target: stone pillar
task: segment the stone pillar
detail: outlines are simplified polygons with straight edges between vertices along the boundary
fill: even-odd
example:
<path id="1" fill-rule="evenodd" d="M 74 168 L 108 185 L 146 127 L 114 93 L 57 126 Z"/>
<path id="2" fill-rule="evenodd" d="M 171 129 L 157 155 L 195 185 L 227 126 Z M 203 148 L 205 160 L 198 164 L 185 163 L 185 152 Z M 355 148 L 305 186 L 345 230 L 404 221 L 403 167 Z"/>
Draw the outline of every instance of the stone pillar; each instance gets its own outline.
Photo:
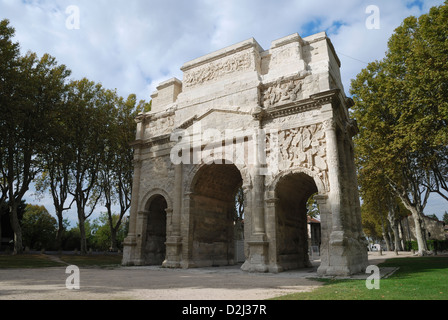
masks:
<path id="1" fill-rule="evenodd" d="M 137 213 L 137 217 L 136 237 L 136 247 L 135 245 L 136 256 L 133 264 L 137 266 L 141 266 L 146 264 L 145 258 L 146 242 L 148 223 L 148 218 L 150 214 L 150 211 L 140 211 Z"/>
<path id="2" fill-rule="evenodd" d="M 136 231 L 138 220 L 140 189 L 140 180 L 142 164 L 141 157 L 141 148 L 138 144 L 142 141 L 144 134 L 144 116 L 142 115 L 137 118 L 137 139 L 134 154 L 134 169 L 133 188 L 131 202 L 129 229 L 128 234 L 123 243 L 124 248 L 123 251 L 123 258 L 122 265 L 132 265 L 136 264 L 136 259 L 140 259 L 137 255 L 137 233 Z"/>
<path id="3" fill-rule="evenodd" d="M 269 256 L 269 272 L 274 273 L 279 273 L 284 270 L 282 266 L 278 264 L 277 245 L 277 215 L 276 211 L 279 200 L 275 195 L 275 192 L 268 192 L 267 199 L 265 200 L 266 204 L 267 230 L 266 230 L 270 241 L 269 242 L 268 252 Z"/>
<path id="4" fill-rule="evenodd" d="M 183 169 L 182 164 L 175 165 L 174 193 L 173 198 L 173 207 L 166 210 L 168 216 L 171 216 L 171 226 L 170 231 L 167 235 L 166 250 L 166 259 L 163 263 L 163 266 L 169 268 L 177 268 L 181 267 L 182 242 L 181 231 L 181 219 L 183 195 L 183 187 L 182 189 L 183 181 Z"/>
<path id="5" fill-rule="evenodd" d="M 329 264 L 330 250 L 329 241 L 332 230 L 332 218 L 331 209 L 328 203 L 328 195 L 316 195 L 314 198 L 316 201 L 319 208 L 321 221 L 321 239 L 320 254 L 321 262 L 318 271 L 318 275 L 325 275 Z"/>
<path id="6" fill-rule="evenodd" d="M 352 205 L 350 213 L 352 218 L 353 242 L 354 242 L 353 249 L 354 260 L 357 265 L 352 267 L 354 269 L 358 269 L 359 272 L 364 272 L 368 265 L 368 257 L 367 250 L 368 242 L 364 236 L 362 228 L 361 209 L 358 187 L 358 182 L 356 172 L 356 167 L 354 159 L 354 146 L 351 138 L 357 133 L 357 129 L 356 124 L 350 123 L 348 125 L 345 144 L 346 150 L 345 154 L 350 188 L 350 194 L 352 198 Z"/>
<path id="7" fill-rule="evenodd" d="M 341 168 L 341 156 L 337 131 L 337 125 L 333 119 L 324 122 L 324 127 L 326 131 L 327 145 L 327 157 L 329 169 L 329 181 L 330 185 L 329 200 L 329 206 L 332 216 L 332 229 L 329 237 L 328 248 L 329 253 L 327 266 L 322 265 L 319 272 L 329 276 L 346 276 L 351 274 L 350 265 L 350 258 L 347 251 L 349 244 L 346 231 L 346 223 L 344 214 L 347 209 L 347 202 L 343 200 L 344 194 L 342 184 L 346 182 L 342 174 L 343 168 Z"/>
<path id="8" fill-rule="evenodd" d="M 338 142 L 336 130 L 336 123 L 332 120 L 328 120 L 324 122 L 324 128 L 326 132 L 327 154 L 327 158 L 329 169 L 329 173 L 328 171 L 330 188 L 329 198 L 332 216 L 332 229 L 331 238 L 333 239 L 342 238 L 343 234 L 343 219 L 341 207 L 341 198 L 342 194 L 340 176 L 341 174 L 339 158 Z"/>
<path id="9" fill-rule="evenodd" d="M 251 208 L 251 219 L 253 231 L 248 242 L 249 248 L 249 256 L 248 258 L 242 267 L 242 270 L 252 272 L 268 272 L 268 243 L 266 238 L 265 215 L 265 205 L 264 198 L 265 186 L 264 165 L 263 158 L 265 150 L 264 143 L 265 136 L 261 130 L 258 130 L 255 139 L 255 148 L 257 156 L 255 160 L 256 164 L 253 167 L 253 181 Z"/>

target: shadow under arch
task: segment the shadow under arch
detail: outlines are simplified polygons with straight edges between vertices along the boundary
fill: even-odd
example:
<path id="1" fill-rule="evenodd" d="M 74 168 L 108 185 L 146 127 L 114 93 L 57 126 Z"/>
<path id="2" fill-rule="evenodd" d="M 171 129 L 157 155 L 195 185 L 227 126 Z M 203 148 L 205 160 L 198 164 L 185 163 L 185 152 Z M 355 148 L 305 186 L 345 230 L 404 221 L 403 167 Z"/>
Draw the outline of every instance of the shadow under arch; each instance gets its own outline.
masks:
<path id="1" fill-rule="evenodd" d="M 189 184 L 187 188 L 189 196 L 189 227 L 188 238 L 190 242 L 189 249 L 190 265 L 196 267 L 223 266 L 234 265 L 235 257 L 234 238 L 235 226 L 234 222 L 235 210 L 235 199 L 236 193 L 243 183 L 243 179 L 240 171 L 236 165 L 232 164 L 203 164 L 195 167 L 190 172 Z"/>
<path id="2" fill-rule="evenodd" d="M 275 259 L 280 270 L 287 270 L 311 267 L 309 253 L 310 243 L 309 245 L 310 231 L 308 226 L 307 203 L 309 198 L 318 193 L 327 193 L 324 184 L 317 174 L 312 171 L 305 168 L 294 168 L 278 174 L 269 186 L 269 190 L 274 192 L 276 200 L 275 205 L 276 255 Z"/>
<path id="3" fill-rule="evenodd" d="M 162 189 L 157 188 L 148 192 L 142 200 L 144 211 L 139 213 L 141 214 L 143 226 L 142 233 L 142 247 L 143 260 L 145 265 L 162 265 L 166 258 L 167 226 L 168 219 L 167 214 L 168 209 L 171 208 L 171 203 L 170 198 L 167 193 Z"/>

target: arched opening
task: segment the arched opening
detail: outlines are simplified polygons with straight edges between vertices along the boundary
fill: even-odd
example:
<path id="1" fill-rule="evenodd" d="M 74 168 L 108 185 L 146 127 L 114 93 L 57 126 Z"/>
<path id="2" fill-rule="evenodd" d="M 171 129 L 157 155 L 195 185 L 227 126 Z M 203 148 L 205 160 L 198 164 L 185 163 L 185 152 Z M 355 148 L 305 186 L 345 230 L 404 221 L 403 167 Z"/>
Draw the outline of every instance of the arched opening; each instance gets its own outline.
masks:
<path id="1" fill-rule="evenodd" d="M 239 170 L 235 165 L 223 164 L 213 164 L 202 167 L 198 172 L 193 182 L 193 193 L 191 197 L 190 208 L 192 251 L 191 255 L 195 266 L 199 267 L 210 266 L 218 266 L 233 265 L 235 261 L 235 199 L 238 191 L 242 184 L 242 177 Z"/>
<path id="2" fill-rule="evenodd" d="M 145 261 L 147 265 L 161 265 L 165 259 L 166 255 L 166 245 L 165 245 L 167 237 L 167 214 L 166 216 L 167 203 L 166 199 L 161 195 L 157 195 L 151 199 L 148 210 L 145 247 Z"/>
<path id="3" fill-rule="evenodd" d="M 277 258 L 279 266 L 284 270 L 311 267 L 309 256 L 310 242 L 310 234 L 307 205 L 310 197 L 317 193 L 318 189 L 313 179 L 309 176 L 303 173 L 293 173 L 281 178 L 277 184 L 276 189 L 276 196 L 278 200 L 276 207 L 276 212 Z"/>

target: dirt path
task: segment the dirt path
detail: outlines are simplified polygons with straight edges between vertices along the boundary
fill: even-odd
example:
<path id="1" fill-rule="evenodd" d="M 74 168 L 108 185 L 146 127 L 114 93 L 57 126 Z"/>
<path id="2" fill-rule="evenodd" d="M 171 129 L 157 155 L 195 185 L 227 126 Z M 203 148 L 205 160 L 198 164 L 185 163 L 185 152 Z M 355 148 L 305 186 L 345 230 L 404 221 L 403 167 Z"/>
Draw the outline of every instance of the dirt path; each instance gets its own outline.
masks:
<path id="1" fill-rule="evenodd" d="M 108 269 L 86 268 L 80 270 L 80 290 L 67 290 L 66 281 L 70 274 L 66 274 L 66 267 L 61 268 L 29 269 L 0 270 L 0 300 L 262 300 L 296 292 L 305 292 L 313 290 L 323 284 L 308 278 L 316 276 L 316 268 L 306 270 L 294 271 L 277 274 L 256 274 L 244 273 L 237 267 L 179 270 L 163 269 L 155 267 L 141 267 Z M 376 253 L 368 255 L 372 264 L 377 264 L 388 258 L 396 257 L 394 253 L 381 256 Z M 404 253 L 397 257 L 409 256 Z"/>

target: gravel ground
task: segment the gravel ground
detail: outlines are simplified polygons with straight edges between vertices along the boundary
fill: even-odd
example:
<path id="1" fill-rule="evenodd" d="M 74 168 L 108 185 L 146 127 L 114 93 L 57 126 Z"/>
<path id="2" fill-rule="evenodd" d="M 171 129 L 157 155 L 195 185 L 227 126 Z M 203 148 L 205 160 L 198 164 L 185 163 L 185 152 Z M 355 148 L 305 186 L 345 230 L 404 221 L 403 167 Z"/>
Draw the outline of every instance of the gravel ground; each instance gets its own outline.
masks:
<path id="1" fill-rule="evenodd" d="M 314 268 L 310 269 L 286 272 L 278 274 L 255 274 L 242 272 L 239 267 L 209 268 L 182 270 L 163 269 L 156 267 L 124 267 L 111 269 L 89 268 L 81 268 L 80 273 L 80 290 L 67 290 L 66 285 L 66 279 L 71 275 L 66 273 L 66 268 L 25 269 L 0 270 L 0 300 L 262 300 L 297 292 L 309 292 L 322 284 L 309 278 L 316 277 L 317 260 Z M 385 253 L 382 257 L 377 253 L 369 253 L 369 259 L 372 264 L 378 264 L 386 259 L 396 257 L 395 253 Z M 398 257 L 412 256 L 408 253 L 401 253 Z"/>

